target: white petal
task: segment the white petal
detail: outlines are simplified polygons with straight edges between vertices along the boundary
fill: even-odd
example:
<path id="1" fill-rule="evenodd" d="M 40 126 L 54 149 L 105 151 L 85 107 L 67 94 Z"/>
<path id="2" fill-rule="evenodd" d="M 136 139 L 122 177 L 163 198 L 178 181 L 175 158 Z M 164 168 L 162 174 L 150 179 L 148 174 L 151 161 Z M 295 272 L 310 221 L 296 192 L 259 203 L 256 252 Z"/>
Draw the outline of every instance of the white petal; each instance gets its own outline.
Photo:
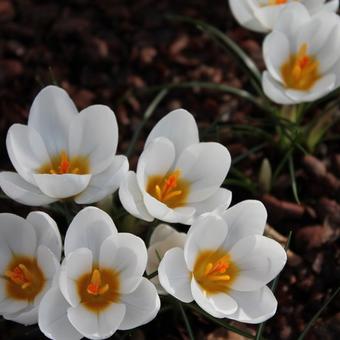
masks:
<path id="1" fill-rule="evenodd" d="M 294 101 L 286 95 L 286 90 L 281 83 L 277 82 L 270 74 L 267 70 L 263 73 L 262 80 L 262 85 L 264 92 L 269 99 L 278 104 L 290 105 L 295 103 L 294 102 Z"/>
<path id="2" fill-rule="evenodd" d="M 120 326 L 126 314 L 126 306 L 123 304 L 112 303 L 108 308 L 98 314 L 98 324 L 99 328 L 98 333 L 100 339 L 105 339 L 113 335 L 117 330 Z"/>
<path id="3" fill-rule="evenodd" d="M 76 307 L 72 307 L 68 309 L 68 317 L 73 326 L 84 336 L 90 339 L 104 339 L 112 335 L 119 326 L 120 322 L 124 318 L 125 310 L 124 305 L 117 304 L 113 304 L 103 312 L 99 314 L 89 311 L 84 305 L 80 304 L 80 305 Z"/>
<path id="4" fill-rule="evenodd" d="M 280 82 L 282 81 L 281 70 L 281 66 L 289 59 L 290 55 L 290 49 L 289 42 L 287 38 L 283 33 L 278 31 L 275 31 L 267 35 L 263 43 L 263 54 L 266 66 L 272 77 L 276 80 Z"/>
<path id="5" fill-rule="evenodd" d="M 81 204 L 88 204 L 100 201 L 117 190 L 119 187 L 124 177 L 128 171 L 129 166 L 127 158 L 123 155 L 119 155 L 114 157 L 109 167 L 102 172 L 96 175 L 92 176 L 89 184 L 87 188 L 80 194 L 75 198 L 76 203 Z"/>
<path id="6" fill-rule="evenodd" d="M 161 241 L 155 242 L 148 248 L 148 262 L 146 270 L 147 274 L 152 274 L 158 270 L 159 264 L 164 255 L 168 250 L 173 248 L 178 247 L 183 249 L 186 239 L 186 234 L 178 232 L 174 230 L 171 234 Z M 164 293 L 164 291 L 161 287 L 159 281 L 158 276 L 151 278 L 151 282 L 155 284 L 158 291 Z"/>
<path id="7" fill-rule="evenodd" d="M 70 156 L 87 156 L 90 161 L 91 174 L 97 174 L 105 170 L 110 164 L 116 152 L 118 140 L 118 127 L 115 115 L 109 107 L 102 105 L 93 105 L 81 111 L 77 117 L 71 122 L 69 133 L 69 148 Z"/>
<path id="8" fill-rule="evenodd" d="M 66 198 L 71 197 L 78 194 L 84 190 L 88 185 L 92 176 L 90 175 L 63 174 L 61 175 L 45 174 L 35 174 L 34 178 L 40 190 L 45 194 L 53 198 Z"/>
<path id="9" fill-rule="evenodd" d="M 59 154 L 61 150 L 67 150 L 68 133 L 69 127 L 72 121 L 78 113 L 76 108 L 73 102 L 64 90 L 55 86 L 48 86 L 43 89 L 36 97 L 31 107 L 29 115 L 28 126 L 36 130 L 42 137 L 48 150 L 50 155 L 55 155 Z"/>
<path id="10" fill-rule="evenodd" d="M 106 238 L 117 233 L 117 230 L 114 223 L 109 215 L 103 211 L 95 207 L 88 207 L 81 210 L 75 217 L 69 227 L 65 237 L 64 249 L 66 257 L 70 253 L 78 248 L 84 247 L 89 249 L 92 251 L 95 263 L 99 258 L 99 253 L 101 245 Z"/>
<path id="11" fill-rule="evenodd" d="M 113 266 L 115 257 L 117 253 L 119 245 L 118 246 L 118 242 L 117 233 L 106 238 L 101 245 L 100 249 L 99 262 L 99 266 L 102 268 L 109 268 Z"/>
<path id="12" fill-rule="evenodd" d="M 39 267 L 42 271 L 44 275 L 45 278 L 51 281 L 58 270 L 60 265 L 56 257 L 51 251 L 50 249 L 43 245 L 40 245 L 37 250 L 37 262 Z"/>
<path id="13" fill-rule="evenodd" d="M 254 11 L 253 10 L 250 6 L 248 1 L 233 0 L 229 0 L 229 3 L 232 13 L 236 19 L 239 23 L 241 25 L 249 29 L 257 32 L 261 32 L 263 33 L 268 31 L 268 28 L 264 26 L 263 25 L 254 15 Z"/>
<path id="14" fill-rule="evenodd" d="M 218 143 L 209 142 L 207 143 L 201 143 L 192 145 L 185 149 L 179 158 L 175 168 L 181 170 L 181 176 L 190 182 L 190 192 L 188 202 L 198 202 L 206 199 L 217 191 L 223 182 L 230 168 L 231 160 L 229 152 L 223 145 Z"/>
<path id="15" fill-rule="evenodd" d="M 76 288 L 76 282 L 80 277 L 84 275 L 92 272 L 93 264 L 93 258 L 92 254 L 90 250 L 86 248 L 79 248 L 67 256 L 62 265 L 59 278 L 59 285 L 60 289 L 68 303 L 73 306 L 77 306 L 80 302 L 80 297 Z"/>
<path id="16" fill-rule="evenodd" d="M 267 213 L 266 209 L 263 204 L 259 201 L 253 200 L 246 200 L 241 202 L 226 210 L 222 215 L 228 226 L 229 232 L 223 246 L 224 249 L 229 250 L 236 242 L 245 237 L 252 235 L 261 235 L 263 234 L 267 218 Z"/>
<path id="17" fill-rule="evenodd" d="M 328 1 L 324 6 L 324 9 L 328 11 L 335 12 L 339 9 L 339 0 L 332 0 Z"/>
<path id="18" fill-rule="evenodd" d="M 49 197 L 41 192 L 37 187 L 30 184 L 20 177 L 17 173 L 13 172 L 0 172 L 0 184 L 1 188 L 5 193 L 7 195 L 14 200 L 22 204 L 33 206 L 37 206 L 46 205 L 56 201 L 57 199 Z"/>
<path id="19" fill-rule="evenodd" d="M 0 302 L 0 315 L 2 315 L 6 318 L 7 314 L 10 317 L 11 314 L 14 314 L 24 310 L 28 305 L 28 301 L 26 300 L 16 300 L 9 298 L 5 298 L 4 300 Z"/>
<path id="20" fill-rule="evenodd" d="M 333 74 L 327 74 L 327 75 L 318 80 L 317 82 L 311 90 L 307 91 L 292 90 L 290 89 L 286 91 L 287 96 L 288 96 L 294 101 L 297 103 L 302 102 L 310 102 L 320 98 L 327 94 L 334 89 L 336 81 L 336 76 Z"/>
<path id="21" fill-rule="evenodd" d="M 196 303 L 205 311 L 211 315 L 217 318 L 225 318 L 226 316 L 225 314 L 220 312 L 216 308 L 202 290 L 201 288 L 194 278 L 191 281 L 191 289 L 192 295 Z"/>
<path id="22" fill-rule="evenodd" d="M 117 236 L 117 240 L 118 248 L 115 256 L 112 260 L 113 264 L 111 266 L 120 272 L 121 288 L 121 292 L 125 294 L 129 293 L 135 289 L 140 282 L 143 274 L 145 272 L 147 261 L 147 252 L 146 247 L 144 241 L 140 238 L 132 234 L 126 233 L 119 233 Z"/>
<path id="23" fill-rule="evenodd" d="M 176 233 L 178 233 L 177 230 L 170 226 L 166 224 L 159 224 L 153 231 L 150 238 L 149 245 L 152 245 L 157 242 L 161 242 L 166 240 L 167 238 Z"/>
<path id="24" fill-rule="evenodd" d="M 146 192 L 143 192 L 143 197 L 145 206 L 149 214 L 157 219 L 168 222 L 173 223 L 174 223 L 173 219 L 169 221 L 164 217 L 167 215 L 171 216 L 169 217 L 174 217 L 170 215 L 172 215 L 174 209 L 169 208 L 169 207 Z"/>
<path id="25" fill-rule="evenodd" d="M 223 243 L 228 233 L 228 226 L 222 218 L 216 214 L 207 214 L 196 220 L 189 230 L 187 240 L 184 248 L 184 252 L 185 260 L 187 264 L 189 270 L 193 270 L 194 265 L 196 261 L 197 257 L 201 251 L 206 250 L 214 250 L 219 248 Z"/>
<path id="26" fill-rule="evenodd" d="M 9 128 L 6 140 L 6 143 L 9 156 L 12 163 L 17 172 L 27 181 L 32 184 L 34 184 L 33 173 L 44 164 L 50 161 L 50 158 L 41 136 L 33 129 L 27 126 L 19 124 L 14 124 Z"/>
<path id="27" fill-rule="evenodd" d="M 225 315 L 228 316 L 233 313 L 237 310 L 238 306 L 237 302 L 228 294 L 224 293 L 218 293 L 207 297 L 212 306 L 216 311 Z"/>
<path id="28" fill-rule="evenodd" d="M 326 41 L 317 55 L 317 58 L 320 62 L 320 72 L 323 74 L 329 70 L 337 61 L 340 57 L 340 48 L 339 50 L 340 42 L 340 23 L 337 23 L 329 34 Z"/>
<path id="29" fill-rule="evenodd" d="M 340 58 L 334 66 L 332 71 L 336 76 L 336 86 L 335 86 L 336 88 L 340 86 Z"/>
<path id="30" fill-rule="evenodd" d="M 37 245 L 44 245 L 51 250 L 59 261 L 61 257 L 61 251 L 62 245 L 61 236 L 57 225 L 55 221 L 47 214 L 43 212 L 39 211 L 33 211 L 28 215 L 26 219 L 33 227 L 35 231 L 37 239 Z"/>
<path id="31" fill-rule="evenodd" d="M 7 280 L 5 280 L 1 275 L 0 280 L 0 303 L 4 300 L 5 300 L 7 296 L 6 289 Z M 2 270 L 1 273 L 3 273 Z"/>
<path id="32" fill-rule="evenodd" d="M 191 292 L 190 283 L 191 277 L 191 273 L 188 269 L 185 262 L 183 249 L 179 248 L 174 248 L 166 252 L 159 266 L 158 270 L 158 274 L 159 280 L 162 286 L 167 292 L 175 297 L 180 300 L 187 303 L 192 302 L 193 298 Z"/>
<path id="33" fill-rule="evenodd" d="M 223 211 L 228 208 L 231 202 L 232 196 L 232 192 L 224 188 L 219 188 L 216 192 L 207 199 L 203 201 L 189 204 L 191 207 L 195 208 L 195 216 L 198 216 L 204 213 L 212 212 L 212 211 L 216 210 Z"/>
<path id="34" fill-rule="evenodd" d="M 228 315 L 228 318 L 236 320 L 242 322 L 254 324 L 260 323 L 265 321 L 272 317 L 276 313 L 277 305 L 277 301 L 271 290 L 266 286 L 265 286 L 258 290 L 247 292 L 243 292 L 232 290 L 228 293 L 238 304 L 238 308 L 236 312 L 231 315 Z"/>
<path id="35" fill-rule="evenodd" d="M 252 235 L 242 239 L 235 244 L 230 251 L 230 253 L 232 260 L 237 266 L 239 270 L 238 275 L 232 285 L 232 289 L 243 291 L 249 291 L 256 290 L 264 286 L 277 276 L 283 268 L 286 262 L 287 258 L 286 252 L 278 242 L 266 237 L 258 235 Z"/>
<path id="36" fill-rule="evenodd" d="M 80 340 L 83 336 L 72 325 L 68 319 L 67 314 L 67 310 L 69 307 L 69 305 L 61 293 L 58 288 L 52 288 L 46 293 L 41 302 L 39 308 L 39 313 L 38 322 L 40 330 L 42 331 L 44 335 L 51 339 Z"/>
<path id="37" fill-rule="evenodd" d="M 274 6 L 269 6 L 261 7 L 257 8 L 254 12 L 254 15 L 259 21 L 263 26 L 267 28 L 267 30 L 272 30 L 282 10 L 286 5 L 276 5 Z"/>
<path id="38" fill-rule="evenodd" d="M 0 213 L 0 249 L 5 253 L 5 249 L 13 255 L 29 256 L 33 257 L 35 254 L 37 243 L 35 232 L 33 228 L 26 220 L 19 216 L 13 214 L 7 213 Z"/>
<path id="39" fill-rule="evenodd" d="M 119 190 L 119 197 L 122 204 L 125 209 L 132 215 L 143 220 L 150 222 L 154 219 L 149 213 L 146 208 L 143 199 L 143 195 L 138 185 L 136 175 L 133 171 L 129 171 L 124 178 L 121 183 Z"/>
<path id="40" fill-rule="evenodd" d="M 175 158 L 175 149 L 173 143 L 169 140 L 165 138 L 160 137 L 152 140 L 144 150 L 141 155 L 138 162 L 136 174 L 137 174 L 137 180 L 141 190 L 146 188 L 149 176 L 158 175 L 166 175 L 173 165 Z"/>
<path id="41" fill-rule="evenodd" d="M 147 279 L 143 278 L 136 290 L 129 294 L 121 296 L 121 301 L 125 304 L 126 308 L 126 313 L 122 322 L 119 327 L 120 330 L 126 330 L 138 327 L 147 323 L 154 319 L 158 312 L 160 308 L 160 300 L 156 290 L 153 284 Z"/>
<path id="42" fill-rule="evenodd" d="M 178 207 L 173 209 L 169 209 L 169 211 L 164 215 L 162 215 L 162 220 L 166 222 L 173 223 L 175 223 L 190 224 L 196 211 L 197 210 L 193 207 L 189 206 L 186 206 L 182 207 Z M 157 216 L 156 214 L 155 217 Z"/>
<path id="43" fill-rule="evenodd" d="M 14 314 L 8 314 L 4 316 L 5 319 L 11 321 L 22 324 L 26 326 L 36 324 L 38 320 L 38 306 L 34 307 L 28 307 L 23 311 L 19 311 L 18 313 Z"/>
<path id="44" fill-rule="evenodd" d="M 297 2 L 293 2 L 285 7 L 281 12 L 274 26 L 274 31 L 279 31 L 285 34 L 289 41 L 293 41 L 296 37 L 297 32 L 298 32 L 302 25 L 310 20 L 310 15 L 308 11 L 305 6 Z"/>
<path id="45" fill-rule="evenodd" d="M 145 149 L 149 147 L 150 143 L 154 140 L 159 137 L 164 137 L 170 140 L 174 145 L 177 158 L 183 150 L 190 145 L 195 144 L 199 142 L 199 137 L 197 125 L 193 116 L 187 111 L 183 109 L 178 109 L 169 113 L 158 122 L 154 127 L 150 133 L 145 143 Z"/>

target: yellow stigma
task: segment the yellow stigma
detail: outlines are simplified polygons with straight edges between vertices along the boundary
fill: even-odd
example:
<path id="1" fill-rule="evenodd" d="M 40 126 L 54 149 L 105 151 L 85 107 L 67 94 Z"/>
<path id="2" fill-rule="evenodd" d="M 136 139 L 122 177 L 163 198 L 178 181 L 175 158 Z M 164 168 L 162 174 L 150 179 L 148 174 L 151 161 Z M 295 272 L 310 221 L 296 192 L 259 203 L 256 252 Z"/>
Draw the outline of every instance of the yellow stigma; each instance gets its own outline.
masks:
<path id="1" fill-rule="evenodd" d="M 314 57 L 308 54 L 308 44 L 302 44 L 296 54 L 292 54 L 288 59 L 281 67 L 281 73 L 284 83 L 287 88 L 306 91 L 312 88 L 315 84 L 321 77 L 319 70 L 319 61 Z"/>
<path id="2" fill-rule="evenodd" d="M 44 276 L 35 259 L 30 258 L 22 256 L 15 256 L 11 262 L 8 266 L 3 275 L 7 279 L 6 290 L 7 295 L 12 299 L 33 301 L 36 296 L 40 293 L 43 288 L 45 284 L 45 280 Z"/>
<path id="3" fill-rule="evenodd" d="M 87 174 L 90 172 L 89 161 L 87 157 L 83 156 L 75 156 L 70 158 L 68 154 L 63 150 L 57 155 L 51 158 L 51 162 L 42 165 L 37 171 L 38 173 L 43 174 L 51 174 L 55 175 L 70 174 Z"/>
<path id="4" fill-rule="evenodd" d="M 120 282 L 119 273 L 115 271 L 110 269 L 100 268 L 101 269 L 95 268 L 92 272 L 82 275 L 76 282 L 78 294 L 80 299 L 85 307 L 89 310 L 96 313 L 106 309 L 108 307 L 113 303 L 117 303 L 120 299 Z"/>
<path id="5" fill-rule="evenodd" d="M 149 177 L 146 191 L 151 195 L 158 200 L 162 202 L 171 208 L 175 208 L 180 207 L 185 205 L 188 195 L 189 195 L 190 183 L 184 179 L 181 178 L 181 174 L 179 170 L 176 170 L 164 176 L 162 175 L 154 175 Z"/>
<path id="6" fill-rule="evenodd" d="M 206 294 L 211 295 L 223 292 L 226 293 L 229 289 L 231 284 L 237 276 L 239 271 L 236 265 L 232 261 L 230 255 L 226 252 L 222 250 L 205 250 L 200 253 L 197 258 L 194 266 L 193 275 L 198 283 L 205 292 Z"/>

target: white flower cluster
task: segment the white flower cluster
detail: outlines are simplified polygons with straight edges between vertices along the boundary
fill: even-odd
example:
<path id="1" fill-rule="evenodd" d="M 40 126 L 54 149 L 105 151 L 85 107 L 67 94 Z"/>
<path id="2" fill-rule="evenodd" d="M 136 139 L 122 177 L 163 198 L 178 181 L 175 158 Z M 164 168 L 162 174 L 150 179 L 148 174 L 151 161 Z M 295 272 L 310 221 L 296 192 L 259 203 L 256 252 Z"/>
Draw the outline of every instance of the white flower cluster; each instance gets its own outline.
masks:
<path id="1" fill-rule="evenodd" d="M 160 308 L 159 294 L 170 294 L 184 303 L 195 302 L 204 310 L 216 318 L 227 318 L 249 323 L 260 323 L 276 313 L 277 302 L 267 285 L 282 269 L 286 262 L 286 253 L 278 242 L 263 236 L 267 215 L 265 207 L 258 201 L 244 201 L 230 208 L 231 192 L 221 187 L 229 169 L 231 161 L 228 150 L 219 143 L 199 142 L 198 128 L 192 115 L 184 110 L 175 110 L 159 121 L 149 134 L 135 172 L 128 170 L 128 161 L 125 156 L 116 156 L 118 129 L 114 113 L 106 106 L 94 105 L 78 113 L 73 103 L 64 90 L 51 85 L 40 92 L 32 105 L 27 126 L 15 124 L 8 130 L 7 149 L 16 172 L 1 172 L 0 177 L 1 189 L 11 198 L 21 203 L 34 206 L 46 205 L 59 200 L 72 199 L 81 205 L 97 202 L 118 189 L 122 205 L 132 215 L 145 221 L 155 220 L 191 225 L 187 233 L 180 233 L 168 225 L 160 224 L 151 235 L 148 251 L 142 239 L 129 233 L 120 233 L 109 215 L 96 207 L 85 207 L 75 216 L 66 233 L 63 247 L 57 224 L 44 212 L 32 212 L 25 219 L 12 214 L 0 213 L 0 316 L 27 325 L 37 323 L 47 337 L 58 340 L 88 339 L 106 339 L 119 330 L 128 330 L 142 325 L 154 319 Z M 150 280 L 143 276 L 145 271 L 154 277 Z"/>
<path id="2" fill-rule="evenodd" d="M 323 97 L 340 86 L 340 19 L 336 13 L 339 7 L 339 0 L 325 1 L 321 0 L 228 0 L 233 14 L 239 23 L 249 29 L 260 32 L 270 32 L 266 37 L 263 44 L 263 55 L 267 70 L 263 72 L 262 83 L 263 89 L 268 98 L 277 104 L 290 105 L 314 101 Z"/>

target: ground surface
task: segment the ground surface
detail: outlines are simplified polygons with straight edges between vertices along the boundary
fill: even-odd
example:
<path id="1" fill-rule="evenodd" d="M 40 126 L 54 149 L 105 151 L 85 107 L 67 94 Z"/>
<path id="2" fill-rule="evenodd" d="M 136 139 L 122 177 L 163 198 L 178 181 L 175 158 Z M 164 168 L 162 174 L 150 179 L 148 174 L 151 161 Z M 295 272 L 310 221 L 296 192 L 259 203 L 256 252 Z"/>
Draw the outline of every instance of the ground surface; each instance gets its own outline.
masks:
<path id="1" fill-rule="evenodd" d="M 164 14 L 173 13 L 201 19 L 218 27 L 232 38 L 253 57 L 259 67 L 263 67 L 260 43 L 262 38 L 238 27 L 230 15 L 226 0 L 202 1 L 195 0 L 81 1 L 56 1 L 0 0 L 0 169 L 10 169 L 5 146 L 5 138 L 8 127 L 14 123 L 25 123 L 30 105 L 34 97 L 43 86 L 55 81 L 69 92 L 80 109 L 94 103 L 107 104 L 117 113 L 120 129 L 120 152 L 126 152 L 131 138 L 146 108 L 157 92 L 140 92 L 148 87 L 182 81 L 208 81 L 250 89 L 248 80 L 233 59 L 205 34 L 188 25 L 171 22 L 165 19 Z M 268 208 L 270 225 L 285 237 L 291 229 L 293 236 L 288 264 L 282 274 L 276 294 L 279 302 L 278 313 L 266 324 L 264 335 L 267 339 L 296 339 L 310 319 L 340 282 L 340 251 L 339 247 L 340 209 L 340 171 L 339 124 L 334 126 L 327 138 L 318 148 L 314 157 L 295 154 L 295 168 L 302 205 L 295 203 L 287 169 L 283 170 L 269 193 L 263 194 L 257 181 L 262 159 L 266 156 L 275 170 L 283 156 L 273 144 L 264 144 L 264 140 L 253 134 L 247 134 L 233 127 L 241 124 L 252 127 L 265 126 L 265 114 L 255 107 L 233 96 L 205 90 L 173 90 L 162 102 L 144 129 L 144 136 L 159 118 L 172 109 L 182 107 L 195 114 L 205 140 L 218 140 L 228 147 L 234 159 L 244 155 L 248 156 L 234 164 L 234 168 L 248 178 L 250 185 L 240 187 L 237 183 L 230 187 L 234 194 L 233 204 L 245 198 L 256 198 L 262 200 Z M 174 313 L 167 310 L 149 325 L 129 334 L 127 338 L 140 339 L 186 339 L 186 331 L 177 309 Z M 340 302 L 337 298 L 324 312 L 306 338 L 327 340 L 340 338 Z M 190 319 L 199 339 L 243 339 L 224 331 L 202 317 L 191 314 Z M 0 339 L 38 339 L 43 338 L 35 328 L 26 328 L 0 319 Z M 30 209 L 2 198 L 0 212 L 13 212 L 25 216 Z M 144 141 L 140 139 L 131 162 L 133 168 Z M 240 176 L 234 171 L 228 176 L 239 181 Z M 312 116 L 323 114 L 320 108 L 312 112 Z M 259 144 L 258 152 L 246 153 Z M 273 134 L 276 130 L 269 126 L 266 131 Z M 60 219 L 61 229 L 66 227 Z"/>

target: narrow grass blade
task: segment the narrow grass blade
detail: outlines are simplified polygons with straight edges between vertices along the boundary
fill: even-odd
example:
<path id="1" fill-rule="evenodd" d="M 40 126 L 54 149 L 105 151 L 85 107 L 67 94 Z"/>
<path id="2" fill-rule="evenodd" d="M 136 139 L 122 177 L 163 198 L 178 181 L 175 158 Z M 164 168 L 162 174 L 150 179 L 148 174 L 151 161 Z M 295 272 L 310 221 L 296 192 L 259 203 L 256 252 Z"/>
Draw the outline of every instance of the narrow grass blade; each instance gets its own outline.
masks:
<path id="1" fill-rule="evenodd" d="M 178 302 L 178 305 L 184 321 L 186 326 L 189 337 L 191 340 L 195 340 L 194 334 L 188 318 L 184 309 L 181 302 Z"/>
<path id="2" fill-rule="evenodd" d="M 168 89 L 162 89 L 158 94 L 153 100 L 147 108 L 144 114 L 143 119 L 138 126 L 134 134 L 130 143 L 127 151 L 126 154 L 127 157 L 130 157 L 134 151 L 135 145 L 141 133 L 141 132 L 145 125 L 148 120 L 151 116 L 162 100 L 167 94 L 168 93 Z"/>
<path id="3" fill-rule="evenodd" d="M 298 194 L 296 179 L 294 165 L 293 157 L 291 154 L 288 159 L 289 169 L 291 180 L 292 189 L 294 197 L 297 203 L 300 204 L 300 200 Z"/>
<path id="4" fill-rule="evenodd" d="M 251 58 L 233 41 L 224 33 L 217 28 L 202 21 L 187 17 L 174 15 L 168 15 L 167 18 L 171 20 L 176 21 L 188 23 L 194 25 L 202 31 L 207 33 L 221 41 L 227 49 L 235 58 L 237 62 L 241 62 L 243 67 L 248 74 L 259 84 L 261 84 L 261 74 L 259 70 Z"/>
<path id="5" fill-rule="evenodd" d="M 330 299 L 326 300 L 324 304 L 313 317 L 308 324 L 301 335 L 299 336 L 298 340 L 303 340 L 313 325 L 320 315 L 332 301 L 339 293 L 340 291 L 340 285 L 335 291 L 329 298 Z"/>
<path id="6" fill-rule="evenodd" d="M 199 88 L 214 90 L 223 92 L 231 94 L 237 96 L 250 102 L 254 104 L 262 110 L 267 112 L 271 112 L 268 106 L 263 103 L 260 98 L 253 95 L 247 91 L 237 88 L 223 84 L 209 82 L 199 81 L 191 81 L 189 82 L 185 82 L 169 84 L 162 85 L 149 88 L 148 90 L 153 90 L 168 89 L 168 90 L 173 89 L 189 88 L 194 89 L 194 88 L 201 89 Z"/>

